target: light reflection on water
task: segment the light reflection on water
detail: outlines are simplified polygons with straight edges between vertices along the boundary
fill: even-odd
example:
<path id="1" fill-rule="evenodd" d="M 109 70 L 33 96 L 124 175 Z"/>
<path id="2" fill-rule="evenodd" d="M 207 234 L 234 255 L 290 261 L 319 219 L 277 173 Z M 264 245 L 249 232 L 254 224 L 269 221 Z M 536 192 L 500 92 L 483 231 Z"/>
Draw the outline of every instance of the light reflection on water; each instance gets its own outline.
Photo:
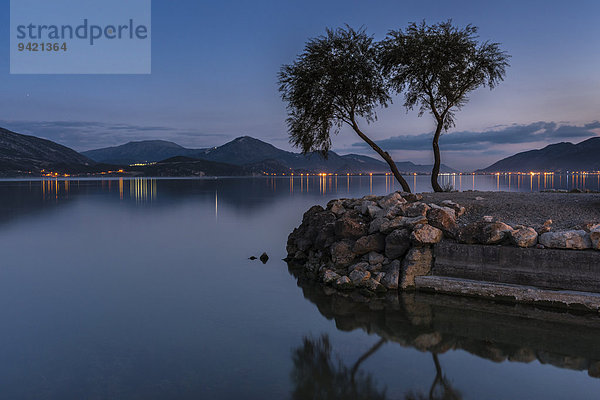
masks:
<path id="1" fill-rule="evenodd" d="M 588 376 L 586 370 L 597 364 L 596 318 L 559 315 L 554 323 L 541 323 L 520 308 L 507 312 L 493 304 L 448 304 L 397 298 L 391 307 L 377 308 L 349 299 L 339 299 L 296 281 L 283 261 L 287 236 L 312 204 L 326 204 L 331 198 L 383 194 L 400 188 L 392 176 L 325 176 L 199 179 L 87 179 L 27 181 L 0 180 L 0 398 L 19 399 L 88 398 L 108 399 L 211 398 L 316 398 L 303 391 L 318 381 L 337 393 L 336 381 L 324 379 L 308 364 L 313 347 L 328 354 L 340 383 L 366 382 L 364 378 L 372 375 L 373 393 L 386 393 L 387 398 L 408 398 L 408 393 L 428 394 L 431 386 L 453 388 L 466 399 L 546 398 L 593 398 L 600 389 L 600 380 Z M 552 184 L 564 188 L 578 184 L 595 190 L 596 177 L 462 176 L 440 177 L 461 190 L 530 190 Z M 489 357 L 498 349 L 511 357 L 521 348 L 535 352 L 529 363 Z M 408 176 L 407 181 L 418 191 L 428 189 L 429 176 Z M 271 258 L 266 265 L 246 259 L 265 250 Z M 442 338 L 438 346 L 420 347 L 428 339 Z M 329 347 L 307 339 L 327 337 Z M 505 329 L 514 334 L 503 337 Z"/>
<path id="2" fill-rule="evenodd" d="M 533 192 L 548 190 L 571 190 L 576 188 L 583 190 L 600 191 L 600 174 L 504 174 L 490 175 L 451 174 L 439 176 L 440 186 L 460 191 L 474 190 L 485 191 Z M 278 192 L 283 187 L 289 188 L 289 194 L 307 194 L 316 192 L 322 196 L 331 194 L 348 195 L 358 190 L 366 194 L 387 193 L 401 189 L 395 178 L 389 174 L 376 176 L 364 175 L 360 176 L 352 175 L 300 175 L 279 177 L 200 179 L 195 179 L 208 184 L 212 182 L 233 180 L 240 181 L 244 180 L 264 182 L 273 193 Z M 30 187 L 39 185 L 43 199 L 55 199 L 62 196 L 68 197 L 70 186 L 77 185 L 81 182 L 95 182 L 109 193 L 118 192 L 120 199 L 124 199 L 128 191 L 128 198 L 140 203 L 152 202 L 157 196 L 157 181 L 170 179 L 156 178 L 128 178 L 95 180 L 59 179 L 51 179 L 27 181 Z M 406 177 L 413 192 L 424 192 L 431 191 L 430 176 L 422 175 L 415 175 Z M 15 182 L 15 180 L 6 180 L 3 182 Z"/>

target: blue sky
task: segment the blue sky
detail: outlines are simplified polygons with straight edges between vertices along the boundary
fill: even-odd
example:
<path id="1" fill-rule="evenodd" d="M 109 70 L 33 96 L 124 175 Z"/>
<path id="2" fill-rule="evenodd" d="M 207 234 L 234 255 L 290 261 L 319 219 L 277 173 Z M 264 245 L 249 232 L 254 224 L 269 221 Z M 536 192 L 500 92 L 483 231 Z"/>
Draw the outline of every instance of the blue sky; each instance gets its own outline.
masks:
<path id="1" fill-rule="evenodd" d="M 241 135 L 250 135 L 290 150 L 285 125 L 286 110 L 277 90 L 277 72 L 282 64 L 292 62 L 308 38 L 322 34 L 325 28 L 349 24 L 356 27 L 363 26 L 379 40 L 390 29 L 402 28 L 414 21 L 438 22 L 450 18 L 458 25 L 473 24 L 479 27 L 481 38 L 499 42 L 512 56 L 505 82 L 491 92 L 485 88 L 474 92 L 469 103 L 457 116 L 457 125 L 442 141 L 443 162 L 456 168 L 471 169 L 485 166 L 507 155 L 564 140 L 577 142 L 600 133 L 596 120 L 600 120 L 600 23 L 600 1 L 371 1 L 239 1 L 203 2 L 195 0 L 152 1 L 152 75 L 9 75 L 9 1 L 3 3 L 0 48 L 5 57 L 0 58 L 0 126 L 51 139 L 80 150 L 119 144 L 132 140 L 162 138 L 190 147 L 216 146 Z M 434 126 L 430 116 L 418 117 L 416 112 L 405 112 L 398 98 L 390 108 L 379 112 L 379 121 L 364 128 L 365 132 L 388 146 L 397 161 L 432 162 L 427 139 Z M 344 129 L 334 140 L 334 148 L 342 153 L 355 152 L 370 154 L 351 130 Z M 444 140 L 453 145 L 444 150 Z M 461 141 L 470 145 L 461 148 Z"/>

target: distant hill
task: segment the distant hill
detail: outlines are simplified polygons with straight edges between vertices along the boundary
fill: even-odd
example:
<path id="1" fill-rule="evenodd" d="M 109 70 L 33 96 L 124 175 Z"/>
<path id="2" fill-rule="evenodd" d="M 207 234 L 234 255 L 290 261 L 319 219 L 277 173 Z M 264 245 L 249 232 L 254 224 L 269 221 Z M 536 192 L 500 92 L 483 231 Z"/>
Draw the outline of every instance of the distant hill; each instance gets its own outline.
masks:
<path id="1" fill-rule="evenodd" d="M 600 137 L 593 137 L 577 144 L 573 144 L 568 142 L 563 142 L 546 146 L 542 149 L 522 152 L 499 161 L 488 167 L 476 172 L 543 172 L 586 171 L 595 171 L 600 170 Z"/>
<path id="2" fill-rule="evenodd" d="M 374 158 L 357 154 L 339 155 L 331 150 L 325 159 L 321 153 L 316 152 L 305 155 L 283 150 L 260 140 L 244 135 L 221 146 L 204 149 L 188 149 L 171 142 L 161 141 L 149 141 L 131 142 L 124 145 L 88 151 L 81 153 L 99 162 L 127 165 L 143 162 L 154 162 L 176 156 L 180 156 L 240 166 L 254 173 L 282 173 L 295 172 L 316 173 L 320 172 L 329 173 L 382 173 L 389 172 L 389 168 L 386 163 Z M 417 165 L 410 162 L 397 163 L 401 172 L 412 173 L 430 173 L 432 167 L 428 165 Z M 442 164 L 441 172 L 457 172 Z"/>
<path id="3" fill-rule="evenodd" d="M 0 173 L 7 175 L 31 172 L 37 173 L 44 169 L 58 172 L 79 171 L 84 171 L 97 163 L 69 148 L 48 140 L 43 139 L 32 136 L 19 134 L 2 128 L 0 128 Z"/>
<path id="4" fill-rule="evenodd" d="M 140 173 L 140 175 L 157 177 L 162 176 L 166 177 L 189 176 L 245 176 L 251 173 L 245 168 L 230 164 L 204 160 L 181 156 L 176 156 L 150 165 L 129 167 L 126 170 Z"/>
<path id="5" fill-rule="evenodd" d="M 136 163 L 155 162 L 176 156 L 185 156 L 194 151 L 185 148 L 173 142 L 161 140 L 149 140 L 145 141 L 140 141 L 130 142 L 123 145 L 81 152 L 81 154 L 89 158 L 98 162 L 121 165 L 127 165 Z"/>

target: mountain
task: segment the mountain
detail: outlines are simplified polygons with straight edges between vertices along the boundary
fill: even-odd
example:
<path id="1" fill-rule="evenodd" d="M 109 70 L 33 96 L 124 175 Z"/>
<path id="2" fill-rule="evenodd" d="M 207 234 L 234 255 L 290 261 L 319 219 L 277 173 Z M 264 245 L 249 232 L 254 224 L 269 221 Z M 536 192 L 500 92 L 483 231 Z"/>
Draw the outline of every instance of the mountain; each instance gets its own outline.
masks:
<path id="1" fill-rule="evenodd" d="M 187 149 L 175 143 L 162 140 L 148 140 L 144 141 L 129 142 L 123 145 L 81 152 L 81 154 L 87 157 L 98 162 L 121 165 L 127 165 L 136 163 L 155 162 L 176 156 L 186 156 L 194 150 Z"/>
<path id="2" fill-rule="evenodd" d="M 137 172 L 144 176 L 162 177 L 197 176 L 245 176 L 251 173 L 245 168 L 230 164 L 204 160 L 182 156 L 176 156 L 159 162 L 143 166 L 134 166 L 126 168 L 128 172 Z"/>
<path id="3" fill-rule="evenodd" d="M 382 173 L 389 172 L 389 168 L 385 162 L 366 156 L 353 154 L 343 155 L 330 151 L 325 159 L 320 152 L 313 152 L 305 155 L 283 150 L 257 139 L 244 135 L 221 146 L 204 149 L 188 149 L 171 142 L 159 141 L 151 141 L 131 142 L 124 145 L 88 151 L 81 153 L 99 162 L 112 163 L 126 165 L 143 162 L 154 162 L 177 156 L 181 156 L 240 166 L 254 173 L 286 173 L 290 172 L 305 173 Z M 397 163 L 401 172 L 431 173 L 431 165 L 417 165 L 410 162 Z M 457 172 L 442 164 L 441 172 Z"/>
<path id="4" fill-rule="evenodd" d="M 84 171 L 97 163 L 69 148 L 48 140 L 26 135 L 19 134 L 2 128 L 0 128 L 0 172 L 4 175 L 17 174 L 27 172 L 39 173 L 42 169 L 59 172 L 78 171 Z"/>
<path id="5" fill-rule="evenodd" d="M 488 167 L 476 172 L 545 172 L 584 171 L 595 171 L 600 170 L 600 137 L 593 137 L 577 144 L 566 142 L 548 145 L 542 149 L 522 152 L 501 160 Z"/>
<path id="6" fill-rule="evenodd" d="M 257 139 L 248 136 L 244 136 L 233 140 L 221 146 L 207 149 L 198 150 L 190 152 L 189 156 L 211 161 L 222 162 L 238 165 L 243 165 L 255 163 L 267 160 L 285 159 L 294 153 L 289 152 L 279 149 L 272 145 Z"/>

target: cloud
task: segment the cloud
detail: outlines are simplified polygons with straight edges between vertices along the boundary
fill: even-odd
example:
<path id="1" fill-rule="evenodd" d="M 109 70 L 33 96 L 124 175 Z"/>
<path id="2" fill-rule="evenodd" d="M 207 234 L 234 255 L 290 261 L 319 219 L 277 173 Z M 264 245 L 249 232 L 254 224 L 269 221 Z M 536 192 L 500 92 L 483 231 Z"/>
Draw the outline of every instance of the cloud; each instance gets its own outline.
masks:
<path id="1" fill-rule="evenodd" d="M 542 142 L 550 143 L 559 141 L 585 139 L 599 134 L 593 131 L 600 128 L 600 121 L 595 121 L 581 126 L 541 121 L 525 125 L 515 124 L 511 125 L 494 127 L 495 129 L 481 132 L 471 131 L 462 131 L 443 134 L 440 139 L 440 146 L 444 151 L 484 150 L 489 151 L 489 146 L 500 145 Z M 431 150 L 432 133 L 422 133 L 424 134 L 395 136 L 376 142 L 386 150 Z M 367 144 L 363 142 L 358 142 L 351 145 L 356 148 L 367 148 Z"/>
<path id="2" fill-rule="evenodd" d="M 149 126 L 129 124 L 110 123 L 89 121 L 18 121 L 0 120 L 0 126 L 18 133 L 36 136 L 54 141 L 80 151 L 103 147 L 120 145 L 130 141 L 149 140 L 159 139 L 172 141 L 184 146 L 195 147 L 208 147 L 223 141 L 223 134 L 215 133 L 204 133 L 193 130 L 160 126 Z"/>

